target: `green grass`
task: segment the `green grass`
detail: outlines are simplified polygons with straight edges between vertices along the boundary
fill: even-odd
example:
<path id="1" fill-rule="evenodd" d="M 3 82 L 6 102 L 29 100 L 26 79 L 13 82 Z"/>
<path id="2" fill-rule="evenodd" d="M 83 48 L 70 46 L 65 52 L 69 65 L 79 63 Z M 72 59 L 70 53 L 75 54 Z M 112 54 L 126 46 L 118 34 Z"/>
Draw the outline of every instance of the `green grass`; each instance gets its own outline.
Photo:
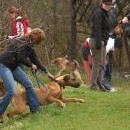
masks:
<path id="1" fill-rule="evenodd" d="M 115 86 L 118 91 L 114 93 L 103 92 L 93 91 L 88 89 L 87 86 L 82 87 L 78 89 L 71 88 L 69 87 L 64 90 L 64 95 L 67 97 L 77 97 L 81 98 L 85 100 L 85 103 L 70 103 L 66 104 L 65 108 L 60 108 L 55 104 L 47 105 L 43 107 L 41 107 L 41 111 L 35 114 L 31 114 L 25 117 L 21 117 L 19 116 L 12 118 L 14 119 L 9 119 L 5 116 L 5 122 L 2 124 L 0 124 L 0 130 L 130 130 L 130 84 L 129 79 L 123 79 L 115 77 L 113 77 L 113 86 Z"/>

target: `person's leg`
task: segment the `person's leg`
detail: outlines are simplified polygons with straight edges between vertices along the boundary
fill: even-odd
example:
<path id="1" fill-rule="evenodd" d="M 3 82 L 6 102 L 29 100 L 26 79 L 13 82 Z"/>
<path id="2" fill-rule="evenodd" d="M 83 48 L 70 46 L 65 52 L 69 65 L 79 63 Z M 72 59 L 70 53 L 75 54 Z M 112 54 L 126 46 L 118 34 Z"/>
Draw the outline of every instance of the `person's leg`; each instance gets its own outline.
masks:
<path id="1" fill-rule="evenodd" d="M 102 83 L 105 88 L 106 89 L 110 92 L 114 92 L 117 91 L 114 87 L 113 88 L 110 81 L 111 79 L 111 70 L 112 72 L 111 67 L 112 69 L 110 58 L 109 59 L 106 65 L 105 66 L 104 74 L 102 79 Z"/>
<path id="2" fill-rule="evenodd" d="M 14 79 L 12 73 L 10 69 L 1 64 L 0 65 L 0 75 L 3 81 L 5 89 L 6 89 L 6 92 L 4 96 L 3 97 L 2 99 L 1 97 L 0 104 L 0 115 L 3 115 L 10 102 L 12 98 L 16 93 L 16 87 Z"/>
<path id="3" fill-rule="evenodd" d="M 13 72 L 14 79 L 25 87 L 27 95 L 28 103 L 29 106 L 31 111 L 34 112 L 38 110 L 39 106 L 39 104 L 37 100 L 36 95 L 33 89 L 33 85 L 31 81 L 23 70 L 19 67 L 17 67 Z"/>
<path id="4" fill-rule="evenodd" d="M 107 91 L 103 84 L 102 85 L 102 80 L 104 72 L 105 66 L 105 49 L 104 44 L 102 41 L 102 46 L 100 50 L 96 53 L 98 53 L 97 61 L 98 67 L 98 75 L 97 82 L 99 89 L 103 91 Z"/>
<path id="5" fill-rule="evenodd" d="M 83 64 L 85 72 L 86 75 L 88 80 L 88 84 L 90 85 L 91 77 L 91 67 L 89 63 L 87 62 L 89 61 L 83 61 Z"/>
<path id="6" fill-rule="evenodd" d="M 111 51 L 107 54 L 108 58 L 108 61 L 106 70 L 105 75 L 108 77 L 108 81 L 110 84 L 111 80 L 112 66 L 113 55 L 113 51 Z"/>
<path id="7" fill-rule="evenodd" d="M 108 69 L 109 69 L 108 74 L 108 82 L 111 83 L 111 79 L 112 75 L 111 76 L 112 72 L 112 57 L 109 58 Z"/>
<path id="8" fill-rule="evenodd" d="M 109 78 L 110 74 L 109 63 L 109 59 L 108 61 L 104 68 L 104 72 L 102 80 L 103 87 L 104 86 L 107 90 L 111 90 L 111 86 L 112 87 L 109 82 L 109 80 L 110 76 Z"/>
<path id="9" fill-rule="evenodd" d="M 96 59 L 94 55 L 93 57 L 93 62 L 91 74 L 91 83 L 90 88 L 94 89 L 98 89 L 97 81 L 98 75 L 98 64 L 97 64 L 95 59 Z M 94 51 L 93 50 L 93 52 L 94 52 Z M 95 54 L 96 54 L 96 53 L 95 52 Z"/>
<path id="10" fill-rule="evenodd" d="M 109 75 L 108 68 L 108 64 L 106 64 L 104 70 L 103 78 L 102 79 L 102 83 L 105 88 L 109 91 L 110 91 L 111 87 L 111 85 L 109 83 Z"/>
<path id="11" fill-rule="evenodd" d="M 106 90 L 107 89 L 109 92 L 111 90 L 112 86 L 110 85 L 107 77 L 105 77 L 102 81 L 102 83 Z"/>
<path id="12" fill-rule="evenodd" d="M 103 77 L 106 78 L 104 77 L 109 77 L 109 72 L 110 74 L 109 69 L 109 62 L 105 65 Z"/>
<path id="13" fill-rule="evenodd" d="M 90 39 L 89 44 L 90 48 L 92 52 L 93 58 L 93 62 L 91 76 L 91 81 L 90 88 L 93 89 L 98 89 L 97 78 L 98 80 L 98 67 L 99 69 L 98 65 L 99 67 L 98 61 L 99 63 L 98 58 L 99 60 L 99 55 L 98 51 L 99 51 L 101 50 L 97 50 L 95 47 L 95 43 L 96 45 L 95 40 L 96 39 Z"/>

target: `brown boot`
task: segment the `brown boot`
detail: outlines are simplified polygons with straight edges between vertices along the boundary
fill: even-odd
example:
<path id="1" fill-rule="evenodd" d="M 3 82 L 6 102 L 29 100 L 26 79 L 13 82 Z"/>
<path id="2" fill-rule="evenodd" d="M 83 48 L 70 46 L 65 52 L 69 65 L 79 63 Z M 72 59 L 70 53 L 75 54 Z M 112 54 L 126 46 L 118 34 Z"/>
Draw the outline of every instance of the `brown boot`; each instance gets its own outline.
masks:
<path id="1" fill-rule="evenodd" d="M 0 123 L 3 123 L 4 121 L 3 117 L 4 116 L 0 115 Z"/>

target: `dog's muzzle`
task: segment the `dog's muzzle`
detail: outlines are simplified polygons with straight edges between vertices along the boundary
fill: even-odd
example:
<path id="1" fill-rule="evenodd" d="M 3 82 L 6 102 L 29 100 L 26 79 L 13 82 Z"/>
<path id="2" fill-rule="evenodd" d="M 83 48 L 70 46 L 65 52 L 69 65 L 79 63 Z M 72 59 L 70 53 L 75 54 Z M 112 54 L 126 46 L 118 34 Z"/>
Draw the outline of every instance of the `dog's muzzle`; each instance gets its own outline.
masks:
<path id="1" fill-rule="evenodd" d="M 79 82 L 75 82 L 67 85 L 75 88 L 79 88 L 80 87 L 80 83 Z"/>

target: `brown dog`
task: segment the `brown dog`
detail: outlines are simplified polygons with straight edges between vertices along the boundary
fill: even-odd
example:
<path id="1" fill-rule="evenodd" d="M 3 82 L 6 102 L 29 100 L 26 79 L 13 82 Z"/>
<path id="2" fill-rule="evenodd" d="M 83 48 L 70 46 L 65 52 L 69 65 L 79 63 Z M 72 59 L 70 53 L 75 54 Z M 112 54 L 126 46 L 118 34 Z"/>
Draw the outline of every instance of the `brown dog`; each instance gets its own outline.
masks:
<path id="1" fill-rule="evenodd" d="M 4 96 L 4 94 L 6 91 L 3 86 L 4 86 L 3 83 L 3 82 L 0 78 L 0 97 Z M 21 85 L 17 83 L 16 85 L 16 89 L 18 93 L 20 91 L 24 89 L 21 88 Z"/>
<path id="2" fill-rule="evenodd" d="M 80 84 L 73 79 L 70 75 L 64 75 L 66 76 L 62 76 L 56 79 L 56 81 L 52 81 L 45 86 L 47 87 L 43 87 L 37 88 L 35 90 L 37 98 L 41 106 L 42 106 L 49 103 L 53 103 L 53 102 L 57 103 L 57 105 L 63 108 L 64 107 L 66 102 L 78 102 L 83 103 L 84 101 L 83 99 L 71 98 L 64 98 L 63 95 L 63 87 L 68 86 L 75 87 L 75 88 L 79 87 Z M 14 98 L 13 97 L 11 104 L 12 102 L 12 107 L 11 111 L 7 113 L 7 116 L 10 117 L 14 117 L 12 116 L 17 115 L 25 114 L 27 113 L 26 108 L 27 100 L 26 93 L 25 91 L 22 91 L 18 92 Z"/>
<path id="3" fill-rule="evenodd" d="M 0 80 L 0 97 L 2 97 L 4 95 L 5 91 L 4 87 L 3 86 L 3 82 L 4 81 Z"/>
<path id="4" fill-rule="evenodd" d="M 84 83 L 81 77 L 79 70 L 80 66 L 79 68 L 79 64 L 76 60 L 70 61 L 67 59 L 67 56 L 61 58 L 57 58 L 51 61 L 51 65 L 54 66 L 56 66 L 60 69 L 56 76 L 56 77 L 60 76 L 63 71 L 67 71 L 70 72 L 73 77 L 79 82 L 83 85 L 84 85 Z"/>

